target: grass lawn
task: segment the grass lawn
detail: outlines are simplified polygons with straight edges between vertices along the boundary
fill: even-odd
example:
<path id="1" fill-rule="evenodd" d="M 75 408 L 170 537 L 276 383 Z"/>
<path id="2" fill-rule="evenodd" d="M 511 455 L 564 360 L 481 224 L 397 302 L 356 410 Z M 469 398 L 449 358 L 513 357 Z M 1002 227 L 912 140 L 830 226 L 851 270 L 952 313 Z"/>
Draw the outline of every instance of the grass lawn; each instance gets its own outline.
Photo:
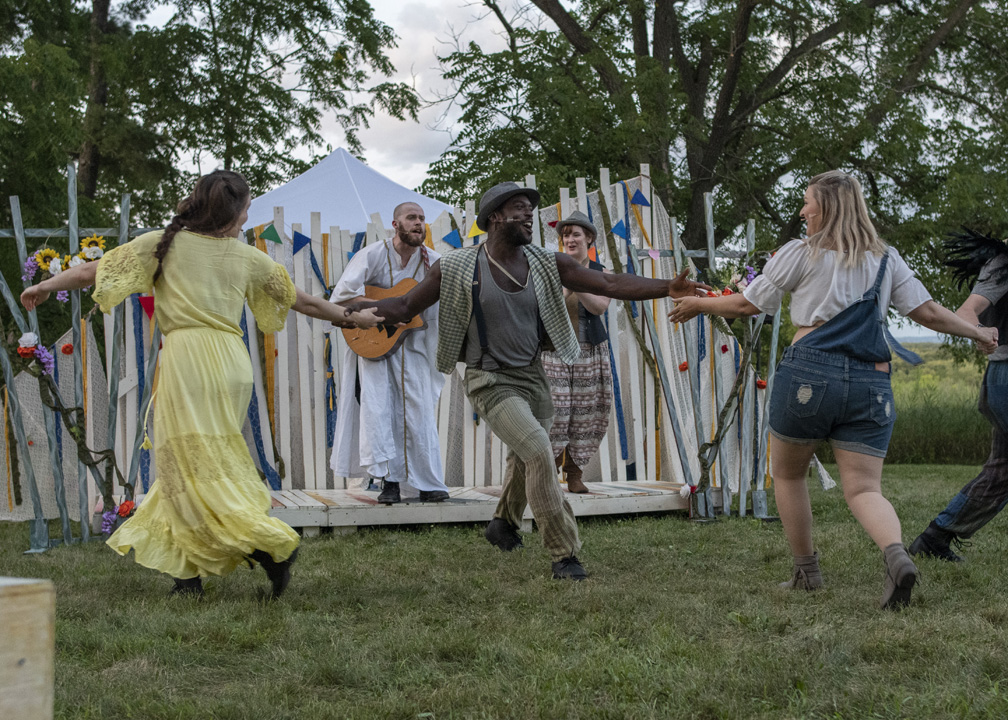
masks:
<path id="1" fill-rule="evenodd" d="M 490 548 L 475 525 L 368 531 L 306 540 L 287 596 L 271 604 L 255 599 L 267 583 L 260 570 L 209 580 L 204 602 L 165 597 L 171 581 L 115 555 L 100 543 L 60 548 L 41 555 L 22 555 L 29 542 L 27 525 L 0 524 L 0 574 L 53 579 L 57 589 L 56 712 L 59 718 L 702 718 L 1003 718 L 1008 716 L 1008 526 L 1000 516 L 978 537 L 963 566 L 921 561 L 922 580 L 910 608 L 898 614 L 875 609 L 882 586 L 882 557 L 850 516 L 838 490 L 826 493 L 814 487 L 813 502 L 826 589 L 814 594 L 779 591 L 775 584 L 789 575 L 790 563 L 780 524 L 737 518 L 701 525 L 678 515 L 582 521 L 583 559 L 592 577 L 582 584 L 554 582 L 538 536 L 526 536 L 527 550 L 507 555 Z M 888 466 L 883 486 L 902 517 L 907 543 L 977 469 L 969 466 Z"/>

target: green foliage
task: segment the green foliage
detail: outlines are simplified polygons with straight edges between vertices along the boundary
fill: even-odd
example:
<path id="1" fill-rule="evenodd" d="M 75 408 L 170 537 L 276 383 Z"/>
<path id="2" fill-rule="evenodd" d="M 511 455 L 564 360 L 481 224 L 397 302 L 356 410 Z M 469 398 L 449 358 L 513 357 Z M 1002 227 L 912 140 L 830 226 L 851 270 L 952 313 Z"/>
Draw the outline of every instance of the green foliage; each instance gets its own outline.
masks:
<path id="1" fill-rule="evenodd" d="M 549 560 L 537 535 L 528 535 L 524 552 L 502 554 L 484 542 L 481 526 L 366 529 L 351 535 L 306 539 L 286 597 L 269 604 L 257 600 L 267 584 L 263 572 L 240 569 L 224 579 L 209 578 L 203 602 L 165 597 L 172 581 L 113 553 L 100 542 L 57 548 L 43 555 L 22 555 L 29 539 L 26 525 L 0 524 L 0 574 L 53 580 L 56 593 L 55 718 L 193 719 L 424 718 L 1003 718 L 1008 712 L 1008 661 L 1004 652 L 1008 577 L 997 571 L 1008 548 L 1003 517 L 978 534 L 963 566 L 921 560 L 922 583 L 914 591 L 914 603 L 904 612 L 879 612 L 883 570 L 882 555 L 851 516 L 840 491 L 811 487 L 814 533 L 827 586 L 820 593 L 782 592 L 775 585 L 790 574 L 791 562 L 781 526 L 747 518 L 697 525 L 680 515 L 582 520 L 583 559 L 592 577 L 580 584 L 550 581 Z M 886 466 L 882 487 L 903 521 L 905 541 L 910 541 L 975 472 L 975 467 Z"/>
<path id="2" fill-rule="evenodd" d="M 532 0 L 509 19 L 494 0 L 483 0 L 501 23 L 510 48 L 491 53 L 472 43 L 442 57 L 445 74 L 456 83 L 448 98 L 462 110 L 453 143 L 434 166 L 423 190 L 454 200 L 473 196 L 495 182 L 534 173 L 547 194 L 578 177 L 595 177 L 599 166 L 609 167 L 616 177 L 637 175 L 640 163 L 650 163 L 652 180 L 672 213 L 685 222 L 684 239 L 690 248 L 704 245 L 703 193 L 714 191 L 717 240 L 737 234 L 746 218 L 757 216 L 758 247 L 770 249 L 799 234 L 802 181 L 824 170 L 843 167 L 861 178 L 880 231 L 917 266 L 937 268 L 933 241 L 963 222 L 1008 231 L 1008 153 L 1008 78 L 1003 71 L 1008 51 L 1008 9 L 993 0 L 929 0 L 913 3 L 821 1 L 773 3 L 660 3 Z"/>
<path id="3" fill-rule="evenodd" d="M 394 70 L 385 52 L 396 44 L 393 29 L 375 19 L 369 3 L 363 0 L 314 0 L 308 3 L 244 2 L 237 0 L 175 0 L 171 19 L 162 27 L 139 24 L 158 3 L 147 0 L 114 1 L 103 16 L 98 4 L 79 0 L 1 0 L 0 5 L 0 196 L 19 195 L 26 227 L 59 227 L 66 219 L 66 162 L 80 156 L 82 174 L 86 157 L 90 174 L 81 179 L 79 216 L 82 227 L 114 226 L 121 194 L 131 192 L 133 225 L 162 225 L 195 178 L 179 167 L 194 162 L 200 172 L 220 166 L 244 172 L 257 193 L 268 189 L 306 169 L 307 163 L 291 158 L 295 150 L 324 151 L 320 128 L 324 118 L 332 119 L 346 131 L 351 149 L 362 151 L 356 133 L 379 107 L 400 118 L 415 117 L 417 98 L 409 86 L 380 80 Z M 0 227 L 11 226 L 6 201 L 0 207 Z M 92 172 L 97 173 L 93 189 L 85 185 Z"/>

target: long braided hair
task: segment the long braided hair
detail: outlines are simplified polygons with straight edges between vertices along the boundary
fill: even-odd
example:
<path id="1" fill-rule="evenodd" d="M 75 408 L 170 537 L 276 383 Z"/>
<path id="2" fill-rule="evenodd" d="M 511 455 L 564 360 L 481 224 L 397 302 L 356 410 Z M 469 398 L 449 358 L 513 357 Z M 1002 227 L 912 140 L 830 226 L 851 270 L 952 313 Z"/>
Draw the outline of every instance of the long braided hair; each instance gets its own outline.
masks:
<path id="1" fill-rule="evenodd" d="M 162 272 L 162 263 L 177 233 L 183 229 L 206 234 L 213 234 L 229 227 L 238 218 L 250 196 L 250 189 L 243 176 L 233 171 L 217 170 L 199 178 L 190 196 L 182 200 L 176 208 L 176 213 L 165 230 L 153 253 L 159 264 L 152 280 L 156 283 Z"/>

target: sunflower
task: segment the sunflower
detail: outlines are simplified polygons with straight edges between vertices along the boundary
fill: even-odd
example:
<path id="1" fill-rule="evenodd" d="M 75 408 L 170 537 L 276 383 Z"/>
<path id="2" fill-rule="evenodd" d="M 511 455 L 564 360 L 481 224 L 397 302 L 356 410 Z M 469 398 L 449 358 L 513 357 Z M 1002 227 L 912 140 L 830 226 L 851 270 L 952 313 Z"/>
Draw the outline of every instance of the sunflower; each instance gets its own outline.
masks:
<path id="1" fill-rule="evenodd" d="M 97 247 L 103 250 L 105 249 L 105 244 L 104 237 L 94 234 L 81 240 L 81 247 L 84 248 Z"/>
<path id="2" fill-rule="evenodd" d="M 60 255 L 54 250 L 50 248 L 44 248 L 35 253 L 35 259 L 40 268 L 44 270 L 48 269 L 49 265 L 52 260 L 60 257 Z"/>

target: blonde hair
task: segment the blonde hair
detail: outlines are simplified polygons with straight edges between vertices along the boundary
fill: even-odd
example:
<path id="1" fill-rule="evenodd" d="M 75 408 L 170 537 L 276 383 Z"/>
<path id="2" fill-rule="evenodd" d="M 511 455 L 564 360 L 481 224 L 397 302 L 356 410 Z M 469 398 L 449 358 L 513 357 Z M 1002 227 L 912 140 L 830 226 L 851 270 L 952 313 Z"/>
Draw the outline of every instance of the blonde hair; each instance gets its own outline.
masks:
<path id="1" fill-rule="evenodd" d="M 888 247 L 878 236 L 869 215 L 860 184 L 855 177 L 835 169 L 815 176 L 809 182 L 809 187 L 815 196 L 820 208 L 821 223 L 819 231 L 806 239 L 815 257 L 821 249 L 833 249 L 844 255 L 843 265 L 850 267 L 860 265 L 867 251 L 881 256 Z"/>

